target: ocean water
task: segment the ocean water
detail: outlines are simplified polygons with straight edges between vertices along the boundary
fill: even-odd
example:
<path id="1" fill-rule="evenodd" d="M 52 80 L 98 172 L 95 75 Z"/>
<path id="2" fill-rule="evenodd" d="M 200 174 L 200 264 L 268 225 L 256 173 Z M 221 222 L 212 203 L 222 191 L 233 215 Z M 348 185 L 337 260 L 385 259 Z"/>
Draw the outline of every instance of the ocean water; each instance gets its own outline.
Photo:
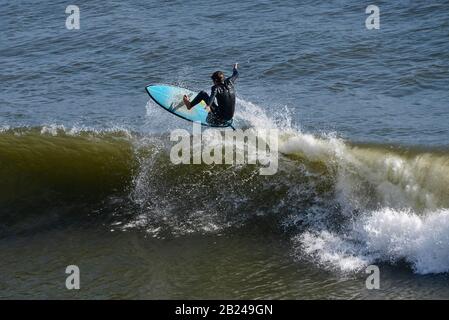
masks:
<path id="1" fill-rule="evenodd" d="M 365 29 L 368 1 L 148 1 L 137 3 L 88 1 L 80 4 L 80 30 L 66 30 L 66 2 L 0 1 L 0 233 L 0 298 L 104 298 L 159 299 L 163 298 L 332 299 L 449 299 L 449 3 L 445 1 L 377 1 L 380 11 L 380 30 Z M 217 69 L 230 73 L 234 62 L 240 63 L 235 126 L 255 131 L 268 128 L 279 129 L 279 169 L 274 176 L 261 176 L 256 165 L 175 165 L 170 162 L 171 129 L 192 129 L 190 124 L 163 111 L 150 100 L 144 89 L 147 84 L 164 83 L 208 91 L 211 73 Z M 81 273 L 81 290 L 65 289 L 65 267 L 77 264 Z M 380 290 L 366 289 L 367 265 L 380 267 Z"/>

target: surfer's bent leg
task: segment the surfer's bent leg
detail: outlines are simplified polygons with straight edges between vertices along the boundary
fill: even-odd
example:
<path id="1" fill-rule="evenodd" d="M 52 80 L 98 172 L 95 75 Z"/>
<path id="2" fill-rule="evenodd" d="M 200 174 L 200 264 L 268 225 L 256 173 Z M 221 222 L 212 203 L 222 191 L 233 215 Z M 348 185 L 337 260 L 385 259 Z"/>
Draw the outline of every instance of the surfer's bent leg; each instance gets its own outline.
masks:
<path id="1" fill-rule="evenodd" d="M 207 92 L 203 91 L 201 91 L 190 103 L 191 107 L 190 105 L 191 108 L 198 104 L 199 103 L 203 100 L 207 103 L 208 102 L 210 97 L 209 96 Z"/>

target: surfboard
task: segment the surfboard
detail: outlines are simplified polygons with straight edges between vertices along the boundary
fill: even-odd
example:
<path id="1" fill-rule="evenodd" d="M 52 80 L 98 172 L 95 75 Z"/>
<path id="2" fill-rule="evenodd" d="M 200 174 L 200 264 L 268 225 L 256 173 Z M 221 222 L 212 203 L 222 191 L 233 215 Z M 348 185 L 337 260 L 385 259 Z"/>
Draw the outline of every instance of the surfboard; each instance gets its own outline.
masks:
<path id="1" fill-rule="evenodd" d="M 203 126 L 218 127 L 232 127 L 232 120 L 222 125 L 217 125 L 209 124 L 206 119 L 209 113 L 205 110 L 206 104 L 203 100 L 189 111 L 183 102 L 183 95 L 188 95 L 191 101 L 197 94 L 196 92 L 184 88 L 168 85 L 147 85 L 146 91 L 155 103 L 164 109 L 177 116 L 186 120 L 194 122 L 200 122 Z"/>

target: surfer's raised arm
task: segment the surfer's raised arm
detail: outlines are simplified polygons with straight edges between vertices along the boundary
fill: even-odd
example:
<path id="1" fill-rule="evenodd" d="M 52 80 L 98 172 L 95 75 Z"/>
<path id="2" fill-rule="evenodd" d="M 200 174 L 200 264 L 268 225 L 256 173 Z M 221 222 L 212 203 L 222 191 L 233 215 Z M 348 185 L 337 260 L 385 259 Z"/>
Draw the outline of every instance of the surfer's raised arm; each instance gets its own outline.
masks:
<path id="1" fill-rule="evenodd" d="M 232 76 L 227 79 L 232 83 L 234 83 L 238 77 L 239 74 L 238 69 L 238 63 L 235 63 L 233 67 L 233 72 Z"/>

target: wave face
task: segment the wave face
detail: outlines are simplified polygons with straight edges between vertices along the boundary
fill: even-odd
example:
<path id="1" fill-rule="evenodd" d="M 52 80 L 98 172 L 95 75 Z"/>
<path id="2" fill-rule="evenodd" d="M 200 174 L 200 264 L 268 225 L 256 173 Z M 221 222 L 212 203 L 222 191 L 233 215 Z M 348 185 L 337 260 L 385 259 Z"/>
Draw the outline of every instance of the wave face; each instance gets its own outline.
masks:
<path id="1" fill-rule="evenodd" d="M 133 166 L 133 151 L 128 138 L 124 132 L 109 132 L 67 131 L 62 127 L 44 127 L 40 128 L 23 128 L 3 130 L 0 134 L 0 204 L 9 203 L 43 201 L 47 198 L 52 201 L 73 199 L 77 197 L 95 197 L 102 194 L 107 194 L 123 187 L 131 177 Z"/>
<path id="2" fill-rule="evenodd" d="M 333 134 L 312 135 L 294 127 L 290 122 L 288 112 L 279 117 L 266 115 L 260 107 L 239 99 L 238 123 L 249 130 L 279 128 L 279 166 L 277 174 L 270 176 L 261 176 L 257 165 L 173 165 L 169 158 L 171 143 L 168 134 L 141 134 L 120 129 L 100 131 L 53 126 L 12 128 L 4 128 L 0 133 L 0 219 L 21 220 L 19 213 L 32 209 L 44 215 L 52 207 L 83 203 L 89 203 L 110 218 L 107 222 L 121 230 L 137 229 L 159 238 L 179 236 L 191 233 L 229 232 L 248 223 L 260 223 L 277 229 L 292 240 L 292 253 L 298 258 L 310 260 L 325 268 L 349 272 L 358 271 L 372 263 L 406 263 L 417 273 L 443 273 L 449 270 L 449 150 L 425 149 L 385 145 L 356 144 L 347 142 Z M 202 145 L 216 143 L 212 137 L 206 137 Z"/>

